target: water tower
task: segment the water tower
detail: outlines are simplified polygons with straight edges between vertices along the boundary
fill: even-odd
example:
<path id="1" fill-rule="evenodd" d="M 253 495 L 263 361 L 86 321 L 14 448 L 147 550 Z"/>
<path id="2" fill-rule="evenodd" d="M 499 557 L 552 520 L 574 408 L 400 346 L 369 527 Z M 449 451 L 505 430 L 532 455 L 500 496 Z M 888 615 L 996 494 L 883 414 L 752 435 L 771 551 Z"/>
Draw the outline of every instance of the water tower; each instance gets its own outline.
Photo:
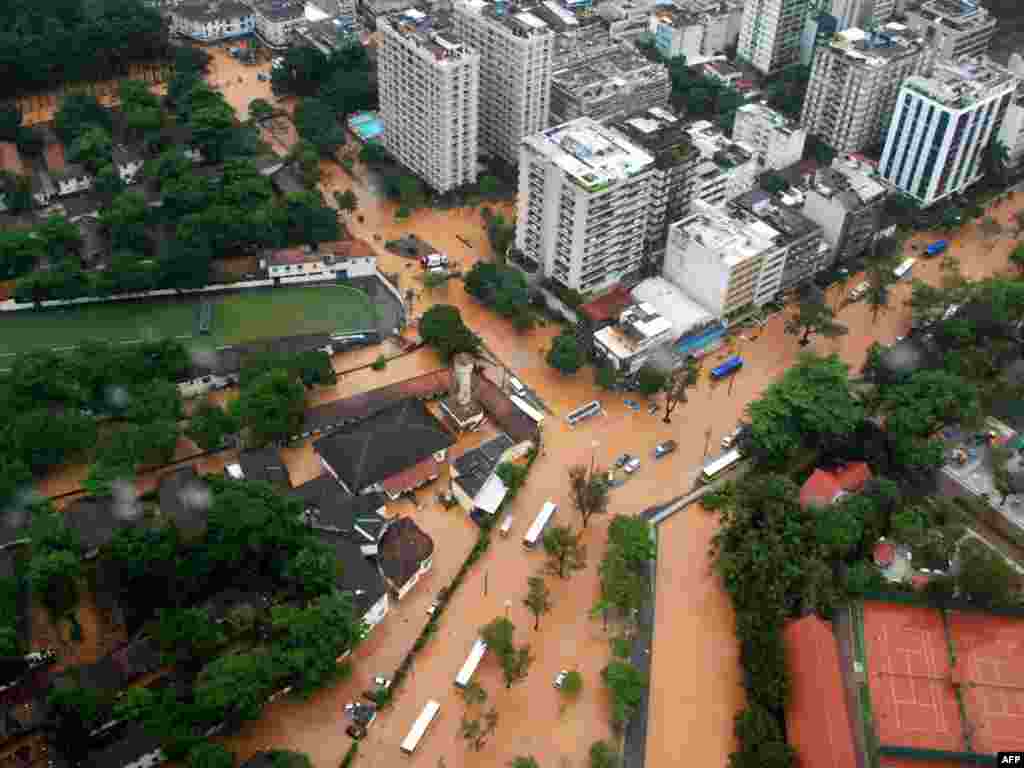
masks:
<path id="1" fill-rule="evenodd" d="M 453 358 L 452 385 L 450 395 L 441 402 L 442 409 L 460 431 L 476 429 L 482 423 L 484 416 L 483 411 L 475 401 L 473 395 L 473 375 L 475 362 L 471 355 L 464 353 L 460 353 Z"/>

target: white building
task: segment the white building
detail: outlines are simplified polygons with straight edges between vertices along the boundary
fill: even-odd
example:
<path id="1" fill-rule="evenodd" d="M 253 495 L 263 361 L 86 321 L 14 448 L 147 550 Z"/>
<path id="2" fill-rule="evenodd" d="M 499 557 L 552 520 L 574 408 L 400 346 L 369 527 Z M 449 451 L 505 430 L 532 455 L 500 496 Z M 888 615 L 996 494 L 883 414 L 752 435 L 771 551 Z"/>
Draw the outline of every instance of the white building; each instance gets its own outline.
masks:
<path id="1" fill-rule="evenodd" d="M 991 140 L 997 136 L 1018 84 L 1017 78 L 1007 69 L 982 57 L 955 63 L 943 63 L 936 65 L 930 77 L 911 76 L 904 82 L 888 133 L 880 165 L 881 177 L 925 207 L 967 188 L 984 175 L 984 153 Z"/>
<path id="2" fill-rule="evenodd" d="M 1024 160 L 1024 58 L 1019 54 L 1015 53 L 1010 56 L 1008 67 L 1018 78 L 1021 82 L 1005 116 L 998 135 L 998 139 L 1006 148 L 1008 153 L 1007 165 L 1012 168 L 1018 168 Z"/>
<path id="3" fill-rule="evenodd" d="M 589 118 L 581 118 L 524 139 L 521 149 L 517 203 L 516 247 L 549 278 L 570 289 L 585 293 L 603 290 L 639 268 L 644 250 L 644 238 L 654 158 L 619 133 Z"/>
<path id="4" fill-rule="evenodd" d="M 713 12 L 697 12 L 682 9 L 673 5 L 661 5 L 656 7 L 649 20 L 649 31 L 654 37 L 654 43 L 659 53 L 666 58 L 684 56 L 690 61 L 721 54 L 738 39 L 738 28 L 730 25 L 738 18 L 738 14 L 722 7 Z"/>
<path id="5" fill-rule="evenodd" d="M 57 185 L 57 194 L 61 197 L 78 193 L 91 189 L 94 179 L 91 173 L 82 166 L 77 164 L 67 164 L 59 171 L 51 173 L 51 177 Z"/>
<path id="6" fill-rule="evenodd" d="M 605 326 L 593 334 L 594 347 L 597 354 L 606 360 L 616 371 L 630 375 L 636 373 L 657 351 L 677 338 L 671 322 L 663 316 L 649 303 L 641 303 L 628 308 L 621 313 L 617 324 Z"/>
<path id="7" fill-rule="evenodd" d="M 807 133 L 796 125 L 793 121 L 764 104 L 747 104 L 738 108 L 734 118 L 733 139 L 759 152 L 769 167 L 776 169 L 782 169 L 800 161 L 803 154 Z"/>
<path id="8" fill-rule="evenodd" d="M 255 29 L 255 15 L 252 9 L 243 3 L 232 0 L 214 0 L 208 3 L 192 2 L 170 7 L 170 28 L 172 32 L 203 42 L 212 42 L 251 34 Z"/>
<path id="9" fill-rule="evenodd" d="M 499 0 L 492 2 L 485 0 L 459 0 L 454 7 L 453 23 L 458 36 L 470 48 L 480 54 L 478 143 L 481 150 L 492 153 L 510 165 L 515 165 L 519 158 L 519 146 L 523 138 L 548 127 L 550 107 L 549 98 L 555 35 L 545 22 L 535 14 Z"/>
<path id="10" fill-rule="evenodd" d="M 305 4 L 302 0 L 249 0 L 255 15 L 255 31 L 270 47 L 279 48 L 286 46 L 292 36 L 292 32 L 306 23 Z"/>
<path id="11" fill-rule="evenodd" d="M 738 57 L 748 62 L 756 69 L 765 74 L 769 74 L 799 61 L 801 36 L 810 5 L 809 0 L 748 0 L 744 7 L 737 52 Z"/>
<path id="12" fill-rule="evenodd" d="M 283 282 L 303 282 L 302 278 L 328 280 L 340 278 L 345 279 L 374 276 L 376 269 L 376 256 L 365 248 L 351 245 L 357 241 L 342 241 L 336 244 L 324 243 L 315 252 L 307 247 L 280 249 L 269 255 L 261 266 L 267 269 L 269 278 L 279 279 Z"/>
<path id="13" fill-rule="evenodd" d="M 378 66 L 380 113 L 386 129 L 382 137 L 385 148 L 403 164 L 422 178 L 430 187 L 442 193 L 477 181 L 480 69 L 481 56 L 459 41 L 451 30 L 434 28 L 434 19 L 419 10 L 409 9 L 376 18 L 379 35 Z"/>
<path id="14" fill-rule="evenodd" d="M 691 141 L 703 157 L 693 170 L 691 199 L 703 201 L 712 205 L 720 205 L 752 189 L 765 166 L 761 159 L 752 148 L 731 139 L 709 121 L 701 120 L 689 124 L 686 129 Z"/>
<path id="15" fill-rule="evenodd" d="M 924 73 L 930 68 L 934 55 L 921 37 L 900 24 L 890 23 L 871 35 L 858 28 L 850 28 L 836 35 L 831 42 L 816 49 L 800 123 L 808 133 L 816 136 L 840 153 L 858 152 L 881 143 L 888 128 L 901 82 L 907 77 Z"/>
<path id="16" fill-rule="evenodd" d="M 924 36 L 927 44 L 938 58 L 954 60 L 963 57 L 979 56 L 987 52 L 996 30 L 997 20 L 987 10 L 972 0 L 927 0 L 916 9 L 908 9 L 906 13 L 907 25 Z"/>

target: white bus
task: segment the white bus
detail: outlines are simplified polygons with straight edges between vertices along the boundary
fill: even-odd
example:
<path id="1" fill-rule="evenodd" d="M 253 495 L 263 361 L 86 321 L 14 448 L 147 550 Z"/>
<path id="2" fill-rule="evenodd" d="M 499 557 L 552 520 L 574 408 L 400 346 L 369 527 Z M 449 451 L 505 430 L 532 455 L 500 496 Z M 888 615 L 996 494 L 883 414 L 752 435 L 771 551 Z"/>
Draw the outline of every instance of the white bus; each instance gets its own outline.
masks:
<path id="1" fill-rule="evenodd" d="M 464 688 L 469 685 L 475 672 L 487 650 L 487 643 L 482 639 L 477 639 L 472 647 L 468 657 L 455 678 L 455 685 L 460 688 Z"/>
<path id="2" fill-rule="evenodd" d="M 400 746 L 403 753 L 412 754 L 416 749 L 419 743 L 436 716 L 440 708 L 440 704 L 433 700 L 429 700 L 421 713 L 413 725 L 410 731 Z"/>
<path id="3" fill-rule="evenodd" d="M 533 548 L 541 536 L 546 526 L 558 508 L 552 501 L 546 501 L 540 512 L 529 528 L 524 537 L 523 544 L 525 548 Z"/>
<path id="4" fill-rule="evenodd" d="M 742 459 L 742 455 L 738 449 L 733 449 L 722 455 L 705 466 L 703 470 L 701 478 L 704 483 L 710 482 L 736 465 Z"/>
<path id="5" fill-rule="evenodd" d="M 535 422 L 538 426 L 543 424 L 544 418 L 543 414 L 519 396 L 512 394 L 510 399 L 518 408 Z"/>
<path id="6" fill-rule="evenodd" d="M 915 263 L 916 259 L 912 258 L 908 258 L 897 267 L 894 270 L 894 275 L 897 280 L 900 280 L 911 275 L 912 269 Z"/>
<path id="7" fill-rule="evenodd" d="M 601 403 L 595 400 L 570 412 L 567 416 L 567 421 L 570 426 L 574 426 L 581 421 L 602 412 Z"/>

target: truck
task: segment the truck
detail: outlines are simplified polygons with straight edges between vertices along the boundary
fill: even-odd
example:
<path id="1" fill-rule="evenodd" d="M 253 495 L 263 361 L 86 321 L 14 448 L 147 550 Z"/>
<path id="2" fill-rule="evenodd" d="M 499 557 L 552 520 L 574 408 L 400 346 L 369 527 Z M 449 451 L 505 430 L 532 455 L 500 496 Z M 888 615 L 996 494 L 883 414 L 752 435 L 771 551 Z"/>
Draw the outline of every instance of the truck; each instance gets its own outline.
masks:
<path id="1" fill-rule="evenodd" d="M 432 253 L 421 257 L 421 263 L 423 267 L 428 269 L 438 267 L 446 267 L 448 264 L 448 258 L 446 255 L 439 253 Z"/>
<path id="2" fill-rule="evenodd" d="M 948 241 L 944 240 L 940 240 L 929 244 L 926 248 L 926 254 L 929 256 L 935 256 L 940 254 L 945 251 L 948 245 Z"/>

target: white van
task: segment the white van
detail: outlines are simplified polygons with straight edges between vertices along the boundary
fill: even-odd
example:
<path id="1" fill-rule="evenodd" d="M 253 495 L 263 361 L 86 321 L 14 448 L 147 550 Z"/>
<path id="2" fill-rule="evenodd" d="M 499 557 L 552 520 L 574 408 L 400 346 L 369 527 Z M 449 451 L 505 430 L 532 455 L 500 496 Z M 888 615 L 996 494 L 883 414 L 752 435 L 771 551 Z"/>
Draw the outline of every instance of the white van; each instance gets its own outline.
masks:
<path id="1" fill-rule="evenodd" d="M 865 281 L 859 284 L 853 289 L 850 291 L 849 298 L 853 301 L 859 301 L 868 291 L 870 287 L 869 282 Z"/>
<path id="2" fill-rule="evenodd" d="M 423 267 L 429 269 L 447 266 L 448 262 L 448 258 L 446 255 L 439 253 L 433 253 L 422 257 L 421 262 Z"/>
<path id="3" fill-rule="evenodd" d="M 522 395 L 525 391 L 525 387 L 519 379 L 514 376 L 509 376 L 508 381 L 510 386 L 515 394 Z"/>

